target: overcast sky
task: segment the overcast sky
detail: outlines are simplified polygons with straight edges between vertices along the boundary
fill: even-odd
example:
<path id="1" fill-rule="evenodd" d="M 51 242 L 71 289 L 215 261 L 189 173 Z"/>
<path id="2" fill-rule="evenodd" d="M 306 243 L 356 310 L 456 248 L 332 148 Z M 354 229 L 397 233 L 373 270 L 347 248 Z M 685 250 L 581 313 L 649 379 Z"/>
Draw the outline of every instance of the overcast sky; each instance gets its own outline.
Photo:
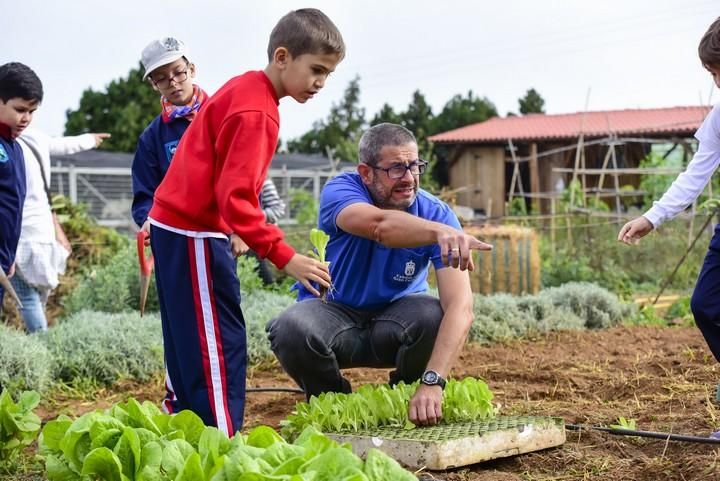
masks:
<path id="1" fill-rule="evenodd" d="M 35 69 L 45 84 L 45 99 L 35 118 L 35 125 L 53 135 L 63 134 L 66 110 L 77 108 L 82 91 L 90 86 L 97 91 L 136 65 L 143 47 L 154 38 L 171 35 L 183 39 L 191 50 L 191 60 L 198 66 L 198 83 L 211 94 L 232 76 L 267 65 L 266 48 L 269 32 L 280 17 L 292 9 L 313 6 L 321 9 L 339 26 L 347 45 L 347 55 L 318 96 L 302 106 L 287 98 L 281 101 L 281 139 L 295 138 L 311 128 L 313 121 L 324 118 L 354 75 L 360 75 L 361 101 L 369 119 L 386 101 L 398 110 L 405 109 L 416 89 L 424 93 L 436 114 L 451 96 L 470 90 L 493 101 L 501 114 L 518 110 L 517 99 L 533 86 L 545 98 L 547 113 L 577 112 L 585 109 L 594 110 L 707 104 L 714 101 L 711 77 L 701 66 L 697 56 L 697 44 L 710 23 L 720 15 L 720 0 L 568 0 L 564 1 L 532 0 L 477 1 L 447 0 L 226 1 L 143 0 L 95 1 L 0 0 L 3 21 L 0 62 L 20 61 Z"/>

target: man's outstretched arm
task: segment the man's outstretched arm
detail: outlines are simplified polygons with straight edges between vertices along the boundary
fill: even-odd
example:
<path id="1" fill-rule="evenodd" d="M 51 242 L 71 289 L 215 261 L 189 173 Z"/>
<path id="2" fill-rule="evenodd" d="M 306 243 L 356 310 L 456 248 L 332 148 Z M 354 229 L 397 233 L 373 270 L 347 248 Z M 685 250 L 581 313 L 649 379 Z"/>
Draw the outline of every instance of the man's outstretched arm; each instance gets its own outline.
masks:
<path id="1" fill-rule="evenodd" d="M 381 209 L 370 204 L 358 202 L 347 206 L 337 215 L 336 223 L 338 227 L 344 231 L 357 236 L 373 240 L 387 247 L 394 248 L 410 248 L 434 244 L 439 244 L 444 265 L 472 270 L 474 266 L 470 254 L 471 250 L 491 250 L 492 246 L 481 241 L 451 226 L 437 222 L 426 220 L 399 210 Z"/>

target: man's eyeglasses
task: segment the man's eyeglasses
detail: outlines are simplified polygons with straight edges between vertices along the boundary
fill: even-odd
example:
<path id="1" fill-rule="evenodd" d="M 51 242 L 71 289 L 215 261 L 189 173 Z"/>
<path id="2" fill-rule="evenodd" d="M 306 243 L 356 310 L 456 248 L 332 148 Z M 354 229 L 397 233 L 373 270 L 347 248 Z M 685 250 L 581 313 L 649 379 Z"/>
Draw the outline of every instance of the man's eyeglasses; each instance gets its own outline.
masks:
<path id="1" fill-rule="evenodd" d="M 385 171 L 389 178 L 395 180 L 403 178 L 408 169 L 413 176 L 422 175 L 425 171 L 427 166 L 427 162 L 421 159 L 417 160 L 406 165 L 402 164 L 386 168 L 371 165 L 367 164 L 373 169 Z"/>
<path id="2" fill-rule="evenodd" d="M 182 83 L 188 79 L 189 64 L 186 69 L 173 75 L 169 77 L 158 80 L 151 79 L 153 83 L 157 88 L 164 89 L 168 88 L 173 81 L 178 84 Z"/>

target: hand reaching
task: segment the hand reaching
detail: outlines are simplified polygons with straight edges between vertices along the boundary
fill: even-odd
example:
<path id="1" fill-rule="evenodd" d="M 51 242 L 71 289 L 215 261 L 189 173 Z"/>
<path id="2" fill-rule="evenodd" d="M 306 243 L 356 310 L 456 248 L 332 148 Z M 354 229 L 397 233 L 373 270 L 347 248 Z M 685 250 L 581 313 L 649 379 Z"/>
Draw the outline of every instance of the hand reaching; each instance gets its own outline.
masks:
<path id="1" fill-rule="evenodd" d="M 92 133 L 93 136 L 95 140 L 95 147 L 99 147 L 106 138 L 110 138 L 112 134 L 106 133 Z"/>
<path id="2" fill-rule="evenodd" d="M 619 233 L 617 240 L 629 245 L 637 245 L 642 237 L 643 237 L 653 230 L 654 226 L 648 219 L 643 216 L 641 216 L 623 225 Z"/>

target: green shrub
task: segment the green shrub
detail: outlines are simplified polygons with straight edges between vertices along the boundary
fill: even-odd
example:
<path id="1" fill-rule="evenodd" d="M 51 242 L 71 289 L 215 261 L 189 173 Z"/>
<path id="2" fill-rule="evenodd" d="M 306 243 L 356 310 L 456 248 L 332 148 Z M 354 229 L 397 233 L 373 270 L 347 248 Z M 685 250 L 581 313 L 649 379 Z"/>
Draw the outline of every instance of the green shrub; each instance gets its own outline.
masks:
<path id="1" fill-rule="evenodd" d="M 245 296 L 258 290 L 263 289 L 264 284 L 257 271 L 259 264 L 258 260 L 253 257 L 244 255 L 237 258 L 237 266 L 236 270 L 240 283 L 241 292 L 243 296 Z"/>
<path id="2" fill-rule="evenodd" d="M 163 354 L 161 324 L 158 315 L 146 315 L 141 317 L 135 312 L 115 314 L 89 311 L 82 311 L 72 316 L 56 327 L 49 329 L 47 336 L 47 346 L 55 360 L 55 378 L 66 382 L 89 381 L 105 384 L 111 383 L 121 378 L 147 379 L 154 373 L 162 369 L 162 358 Z M 265 331 L 266 323 L 295 302 L 293 297 L 259 289 L 243 297 L 241 305 L 246 323 L 248 358 L 249 364 L 254 365 L 274 358 Z"/>
<path id="3" fill-rule="evenodd" d="M 554 313 L 556 309 L 553 303 L 545 297 L 534 295 L 523 295 L 525 296 L 516 297 L 515 300 L 517 307 L 520 311 L 524 312 L 531 316 L 535 321 L 541 321 Z"/>
<path id="4" fill-rule="evenodd" d="M 75 290 L 66 297 L 64 303 L 67 315 L 85 310 L 113 313 L 139 311 L 140 283 L 139 268 L 135 246 L 128 244 L 105 264 L 88 270 Z M 242 293 L 246 295 L 259 289 L 263 289 L 263 283 L 256 270 L 257 266 L 257 260 L 247 256 L 239 256 L 237 264 L 237 270 Z M 145 312 L 158 312 L 159 306 L 154 273 L 151 277 Z"/>
<path id="5" fill-rule="evenodd" d="M 248 360 L 249 365 L 255 365 L 270 360 L 274 358 L 265 329 L 267 322 L 275 317 L 295 302 L 295 298 L 290 296 L 264 290 L 256 290 L 251 294 L 244 296 L 241 305 L 246 324 Z"/>
<path id="6" fill-rule="evenodd" d="M 106 264 L 94 267 L 88 270 L 74 291 L 65 298 L 64 303 L 67 315 L 86 310 L 115 313 L 139 310 L 140 284 L 139 266 L 135 246 L 128 243 L 117 252 Z M 158 311 L 159 307 L 153 274 L 150 283 L 150 287 L 146 304 L 146 312 Z"/>
<path id="7" fill-rule="evenodd" d="M 562 286 L 543 290 L 540 294 L 516 297 L 508 294 L 497 294 L 489 296 L 474 294 L 474 320 L 469 332 L 468 341 L 486 343 L 514 338 L 534 333 L 542 333 L 557 330 L 567 330 L 610 327 L 619 323 L 623 318 L 631 315 L 633 306 L 624 304 L 613 294 L 607 290 L 594 284 L 584 283 L 569 283 Z"/>
<path id="8" fill-rule="evenodd" d="M 628 246 L 617 242 L 617 233 L 625 221 L 609 223 L 606 217 L 578 216 L 569 219 L 572 234 L 569 238 L 563 222 L 556 224 L 554 244 L 546 230 L 538 230 L 541 234 L 540 250 L 542 262 L 542 284 L 544 288 L 557 286 L 574 281 L 593 282 L 626 298 L 637 292 L 656 292 L 661 284 L 673 269 L 688 247 L 688 220 L 678 219 L 665 223 L 656 231 L 647 236 L 636 246 Z M 667 288 L 675 290 L 691 289 L 694 285 L 712 232 L 708 229 L 680 267 Z M 706 218 L 699 216 L 695 220 L 693 238 Z M 538 220 L 537 227 L 542 228 Z M 639 210 L 635 215 L 642 215 Z"/>
<path id="9" fill-rule="evenodd" d="M 72 316 L 56 327 L 48 330 L 47 337 L 47 347 L 55 360 L 55 376 L 57 380 L 71 383 L 86 380 L 103 384 L 109 384 L 123 378 L 146 380 L 163 368 L 163 352 L 160 319 L 155 315 L 147 315 L 141 318 L 138 313 L 112 314 L 87 311 L 82 311 Z"/>
<path id="10" fill-rule="evenodd" d="M 290 217 L 295 218 L 300 225 L 311 225 L 313 228 L 318 219 L 318 202 L 314 197 L 312 193 L 304 189 L 290 189 Z"/>
<path id="11" fill-rule="evenodd" d="M 53 358 L 43 342 L 42 334 L 28 335 L 21 331 L 0 324 L 0 384 L 5 388 L 13 391 L 30 390 L 43 391 L 51 385 L 53 373 Z"/>
<path id="12" fill-rule="evenodd" d="M 538 321 L 538 331 L 541 332 L 561 331 L 570 330 L 580 330 L 585 328 L 586 321 L 573 312 L 563 307 L 552 309 L 543 319 Z"/>
<path id="13" fill-rule="evenodd" d="M 616 295 L 605 289 L 594 284 L 585 282 L 571 282 L 559 287 L 555 287 L 543 290 L 539 295 L 549 300 L 558 308 L 564 308 L 572 312 L 585 321 L 585 328 L 604 328 L 616 325 L 626 316 L 630 313 L 629 309 L 620 301 Z"/>
<path id="14" fill-rule="evenodd" d="M 670 307 L 667 312 L 666 317 L 670 319 L 680 318 L 693 320 L 693 316 L 690 305 L 691 297 L 689 296 L 683 296 L 674 302 Z"/>
<path id="15" fill-rule="evenodd" d="M 485 343 L 504 340 L 522 336 L 535 328 L 537 323 L 530 312 L 521 310 L 518 306 L 516 297 L 508 294 L 497 294 L 490 296 L 474 295 L 474 321 L 470 329 L 469 340 L 476 342 Z"/>
<path id="16" fill-rule="evenodd" d="M 643 305 L 639 307 L 633 306 L 632 312 L 625 322 L 629 325 L 648 326 L 656 326 L 667 327 L 668 323 L 666 319 L 657 313 L 656 308 L 652 305 Z"/>

